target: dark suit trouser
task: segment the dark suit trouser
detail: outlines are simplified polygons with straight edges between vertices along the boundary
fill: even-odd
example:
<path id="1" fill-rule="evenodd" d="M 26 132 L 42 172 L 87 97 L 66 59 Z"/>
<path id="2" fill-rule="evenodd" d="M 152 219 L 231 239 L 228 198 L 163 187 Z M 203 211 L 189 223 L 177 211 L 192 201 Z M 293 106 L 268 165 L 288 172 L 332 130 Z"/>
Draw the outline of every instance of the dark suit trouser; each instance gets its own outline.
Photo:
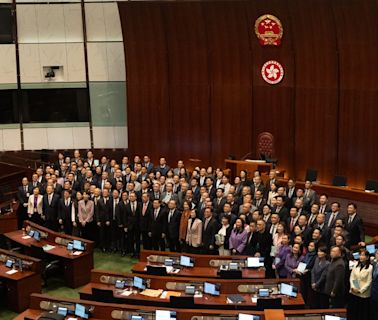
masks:
<path id="1" fill-rule="evenodd" d="M 27 218 L 31 221 L 37 224 L 42 226 L 44 225 L 44 221 L 41 217 L 41 215 L 37 213 L 33 213 L 31 217 L 32 218 Z"/>
<path id="2" fill-rule="evenodd" d="M 17 210 L 18 222 L 18 229 L 22 229 L 24 221 L 27 220 L 28 220 L 27 207 L 25 207 L 21 204 L 20 204 Z"/>
<path id="3" fill-rule="evenodd" d="M 142 231 L 141 233 L 142 239 L 143 249 L 147 250 L 151 250 L 151 239 L 148 235 L 148 231 Z"/>
<path id="4" fill-rule="evenodd" d="M 140 234 L 139 230 L 133 229 L 129 230 L 128 230 L 127 234 L 128 238 L 128 251 L 131 253 L 135 254 L 139 254 L 140 250 L 140 245 L 141 243 L 140 238 Z"/>
<path id="5" fill-rule="evenodd" d="M 46 220 L 44 224 L 45 227 L 54 231 L 58 231 L 58 221 L 56 220 L 48 219 L 50 220 Z"/>
<path id="6" fill-rule="evenodd" d="M 162 238 L 162 234 L 152 234 L 151 241 L 151 246 L 152 250 L 165 251 L 165 239 Z"/>
<path id="7" fill-rule="evenodd" d="M 119 229 L 120 239 L 120 249 L 123 253 L 127 253 L 128 251 L 128 237 L 126 232 L 125 232 L 123 227 L 119 228 L 117 229 Z"/>
<path id="8" fill-rule="evenodd" d="M 339 295 L 341 296 L 330 297 L 330 303 L 329 307 L 332 308 L 343 308 L 345 305 L 345 300 L 343 295 Z"/>
<path id="9" fill-rule="evenodd" d="M 121 238 L 121 234 L 116 220 L 112 220 L 111 223 L 111 248 L 116 250 L 120 250 L 121 248 L 120 242 Z"/>
<path id="10" fill-rule="evenodd" d="M 109 250 L 110 246 L 111 236 L 111 226 L 108 226 L 104 223 L 106 222 L 101 222 L 101 226 L 99 228 L 99 237 L 100 239 L 99 244 L 100 248 L 104 249 Z"/>
<path id="11" fill-rule="evenodd" d="M 179 240 L 179 236 L 177 235 L 172 236 L 168 235 L 168 238 L 167 238 L 169 250 L 173 252 L 181 252 L 181 246 Z"/>

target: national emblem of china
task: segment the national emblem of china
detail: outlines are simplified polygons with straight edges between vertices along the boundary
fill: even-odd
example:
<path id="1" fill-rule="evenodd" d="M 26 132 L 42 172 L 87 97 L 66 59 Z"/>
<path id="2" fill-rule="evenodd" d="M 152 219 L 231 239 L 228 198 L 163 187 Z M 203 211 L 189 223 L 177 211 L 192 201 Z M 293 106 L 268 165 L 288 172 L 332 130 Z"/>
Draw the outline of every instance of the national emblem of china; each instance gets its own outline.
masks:
<path id="1" fill-rule="evenodd" d="M 255 25 L 255 32 L 258 39 L 261 45 L 271 45 L 278 46 L 280 45 L 283 33 L 283 28 L 281 22 L 278 18 L 270 14 L 266 14 L 261 16 L 256 20 Z"/>
<path id="2" fill-rule="evenodd" d="M 274 60 L 270 60 L 265 63 L 262 67 L 261 72 L 263 78 L 267 83 L 272 84 L 278 84 L 283 79 L 284 75 L 284 70 L 281 64 L 278 62 Z"/>

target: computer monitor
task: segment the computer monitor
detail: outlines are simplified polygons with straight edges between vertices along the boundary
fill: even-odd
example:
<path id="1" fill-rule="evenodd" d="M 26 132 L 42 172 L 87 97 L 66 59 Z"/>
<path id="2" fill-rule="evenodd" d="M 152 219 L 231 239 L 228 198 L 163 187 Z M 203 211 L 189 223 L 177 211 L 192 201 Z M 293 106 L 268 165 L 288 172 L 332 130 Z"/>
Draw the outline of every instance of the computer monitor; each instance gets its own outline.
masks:
<path id="1" fill-rule="evenodd" d="M 85 249 L 85 243 L 83 241 L 77 240 L 73 240 L 73 249 L 75 250 L 84 251 Z"/>
<path id="2" fill-rule="evenodd" d="M 28 234 L 31 238 L 32 237 L 34 236 L 34 230 L 30 230 Z"/>
<path id="3" fill-rule="evenodd" d="M 14 262 L 13 261 L 13 260 L 8 259 L 5 264 L 6 267 L 11 268 L 12 268 Z"/>
<path id="4" fill-rule="evenodd" d="M 378 192 L 378 181 L 371 180 L 367 180 L 366 183 L 365 190 L 369 191 Z"/>
<path id="5" fill-rule="evenodd" d="M 173 259 L 169 258 L 166 258 L 164 262 L 164 265 L 167 266 L 173 266 Z"/>
<path id="6" fill-rule="evenodd" d="M 125 281 L 121 280 L 116 280 L 115 284 L 115 288 L 120 289 L 124 289 L 125 285 Z"/>
<path id="7" fill-rule="evenodd" d="M 88 319 L 89 317 L 89 315 L 85 306 L 80 304 L 76 304 L 75 307 L 75 312 L 74 312 L 76 316 L 81 317 L 83 319 Z"/>
<path id="8" fill-rule="evenodd" d="M 298 292 L 298 289 L 295 287 L 286 283 L 281 283 L 280 286 L 280 294 L 286 295 L 292 297 L 296 297 Z"/>
<path id="9" fill-rule="evenodd" d="M 135 276 L 134 275 L 133 282 L 133 286 L 137 288 L 142 290 L 146 289 L 146 284 L 145 280 L 139 277 Z"/>
<path id="10" fill-rule="evenodd" d="M 195 286 L 193 285 L 187 285 L 185 288 L 185 294 L 192 295 L 196 294 L 195 293 Z"/>
<path id="11" fill-rule="evenodd" d="M 375 245 L 376 244 L 369 244 L 371 245 L 367 245 L 366 248 L 366 250 L 370 253 L 368 254 L 374 255 L 376 250 Z"/>
<path id="12" fill-rule="evenodd" d="M 184 267 L 194 267 L 194 263 L 192 258 L 187 256 L 180 256 L 180 265 Z"/>
<path id="13" fill-rule="evenodd" d="M 128 319 L 133 320 L 143 320 L 145 319 L 141 316 L 135 315 L 132 316 Z"/>
<path id="14" fill-rule="evenodd" d="M 57 314 L 64 316 L 67 316 L 68 310 L 66 307 L 58 307 L 57 312 Z"/>
<path id="15" fill-rule="evenodd" d="M 334 186 L 338 186 L 342 187 L 347 186 L 347 178 L 343 176 L 336 176 L 333 178 L 332 185 Z"/>
<path id="16" fill-rule="evenodd" d="M 156 310 L 155 313 L 155 320 L 175 320 L 176 318 L 176 311 L 166 310 Z"/>
<path id="17" fill-rule="evenodd" d="M 355 260 L 359 260 L 360 256 L 360 253 L 358 252 L 353 252 L 352 255 Z"/>
<path id="18" fill-rule="evenodd" d="M 40 232 L 39 232 L 35 230 L 34 229 L 33 237 L 35 240 L 40 241 L 41 237 Z"/>
<path id="19" fill-rule="evenodd" d="M 215 284 L 207 282 L 204 282 L 204 293 L 209 294 L 215 296 L 219 296 L 220 294 L 220 286 L 219 284 Z"/>
<path id="20" fill-rule="evenodd" d="M 269 297 L 270 294 L 269 289 L 264 288 L 260 288 L 258 291 L 258 296 L 262 298 L 265 297 Z"/>
<path id="21" fill-rule="evenodd" d="M 324 318 L 324 320 L 347 320 L 347 318 L 337 316 L 329 315 L 325 315 Z"/>
<path id="22" fill-rule="evenodd" d="M 238 270 L 239 268 L 239 263 L 237 262 L 230 262 L 229 265 L 229 270 Z"/>
<path id="23" fill-rule="evenodd" d="M 317 180 L 317 177 L 318 173 L 316 169 L 307 169 L 305 177 L 305 181 L 309 181 L 313 182 Z"/>
<path id="24" fill-rule="evenodd" d="M 260 320 L 260 316 L 253 315 L 247 314 L 239 314 L 238 316 L 238 320 Z"/>
<path id="25" fill-rule="evenodd" d="M 254 257 L 248 257 L 247 260 L 247 268 L 258 268 L 264 266 L 264 258 Z"/>
<path id="26" fill-rule="evenodd" d="M 73 251 L 73 242 L 72 244 L 71 242 L 67 244 L 67 250 L 69 251 Z"/>

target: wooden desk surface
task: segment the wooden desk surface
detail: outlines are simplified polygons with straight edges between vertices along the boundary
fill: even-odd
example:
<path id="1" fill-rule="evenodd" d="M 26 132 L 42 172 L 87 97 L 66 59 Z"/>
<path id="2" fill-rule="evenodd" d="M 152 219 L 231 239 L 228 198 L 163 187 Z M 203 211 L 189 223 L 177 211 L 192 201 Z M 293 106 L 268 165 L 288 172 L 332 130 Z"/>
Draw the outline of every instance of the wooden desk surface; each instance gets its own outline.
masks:
<path id="1" fill-rule="evenodd" d="M 16 230 L 18 231 L 9 232 L 4 234 L 7 238 L 20 244 L 27 247 L 31 247 L 32 246 L 41 248 L 46 245 L 51 245 L 55 248 L 44 252 L 46 253 L 54 255 L 62 258 L 74 260 L 86 255 L 91 254 L 88 250 L 84 251 L 79 255 L 73 255 L 67 250 L 66 246 L 61 245 L 54 242 L 49 241 L 45 239 L 42 239 L 39 241 L 24 234 L 22 230 Z M 29 238 L 24 239 L 25 237 L 29 237 Z"/>
<path id="2" fill-rule="evenodd" d="M 31 271 L 21 271 L 17 270 L 17 272 L 12 274 L 10 274 L 6 273 L 12 270 L 12 269 L 7 267 L 3 264 L 0 264 L 0 277 L 16 281 L 35 275 L 35 272 Z"/>
<path id="3" fill-rule="evenodd" d="M 219 278 L 218 272 L 218 268 L 212 267 L 196 267 L 192 268 L 181 268 L 178 273 L 173 273 L 167 274 L 177 277 L 185 277 L 208 278 Z M 256 278 L 261 279 L 265 278 L 265 270 L 261 269 L 250 269 L 242 268 L 242 277 L 247 279 L 250 278 Z M 132 272 L 134 273 L 147 274 L 146 268 L 147 266 L 147 262 L 139 262 L 132 267 Z"/>
<path id="4" fill-rule="evenodd" d="M 90 300 L 92 299 L 92 288 L 112 290 L 115 300 L 120 303 L 144 305 L 153 305 L 161 307 L 169 307 L 170 304 L 169 297 L 164 299 L 157 297 L 151 297 L 143 295 L 140 290 L 132 290 L 132 294 L 126 296 L 121 294 L 125 291 L 114 288 L 115 285 L 95 283 L 89 283 L 79 290 L 81 299 Z M 250 299 L 254 296 L 251 294 L 239 294 L 244 298 L 244 302 L 236 304 L 231 303 L 227 303 L 227 296 L 230 294 L 221 294 L 218 296 L 212 296 L 204 293 L 202 297 L 195 297 L 194 300 L 196 307 L 210 309 L 235 309 L 233 308 L 246 309 L 256 307 L 256 303 Z M 292 298 L 282 295 L 272 295 L 271 298 L 282 298 L 282 303 L 284 307 L 292 309 L 304 307 L 304 301 L 300 292 L 296 298 Z M 180 296 L 187 296 L 184 292 L 176 291 L 182 295 Z"/>
<path id="5" fill-rule="evenodd" d="M 16 317 L 14 320 L 24 320 L 25 318 L 26 317 L 32 319 L 38 319 L 45 311 L 40 310 L 36 309 L 27 309 Z M 102 319 L 91 317 L 90 320 L 104 320 Z M 74 316 L 75 319 L 81 319 L 80 317 Z"/>

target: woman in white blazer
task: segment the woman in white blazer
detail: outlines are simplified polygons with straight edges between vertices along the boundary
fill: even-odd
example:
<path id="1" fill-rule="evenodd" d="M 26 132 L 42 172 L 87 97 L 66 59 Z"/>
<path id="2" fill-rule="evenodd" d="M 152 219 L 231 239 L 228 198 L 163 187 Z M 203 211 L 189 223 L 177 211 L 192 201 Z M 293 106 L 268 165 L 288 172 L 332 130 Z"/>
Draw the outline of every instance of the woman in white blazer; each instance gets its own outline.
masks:
<path id="1" fill-rule="evenodd" d="M 190 217 L 188 221 L 188 225 L 187 229 L 186 240 L 187 248 L 188 252 L 195 253 L 199 253 L 201 244 L 202 242 L 202 221 L 197 217 L 197 213 L 195 210 L 191 210 Z"/>
<path id="2" fill-rule="evenodd" d="M 348 306 L 347 311 L 347 320 L 369 320 L 369 308 L 371 291 L 372 279 L 372 271 L 373 269 L 370 263 L 370 257 L 369 252 L 365 249 L 360 249 L 360 256 L 358 264 L 354 266 L 351 272 L 350 279 L 350 293 Z"/>
<path id="3" fill-rule="evenodd" d="M 40 195 L 40 191 L 38 187 L 37 187 L 33 189 L 33 194 L 29 196 L 28 203 L 28 208 L 27 212 L 28 214 L 29 220 L 40 225 L 43 225 L 44 221 L 43 208 L 43 197 L 44 196 Z"/>

